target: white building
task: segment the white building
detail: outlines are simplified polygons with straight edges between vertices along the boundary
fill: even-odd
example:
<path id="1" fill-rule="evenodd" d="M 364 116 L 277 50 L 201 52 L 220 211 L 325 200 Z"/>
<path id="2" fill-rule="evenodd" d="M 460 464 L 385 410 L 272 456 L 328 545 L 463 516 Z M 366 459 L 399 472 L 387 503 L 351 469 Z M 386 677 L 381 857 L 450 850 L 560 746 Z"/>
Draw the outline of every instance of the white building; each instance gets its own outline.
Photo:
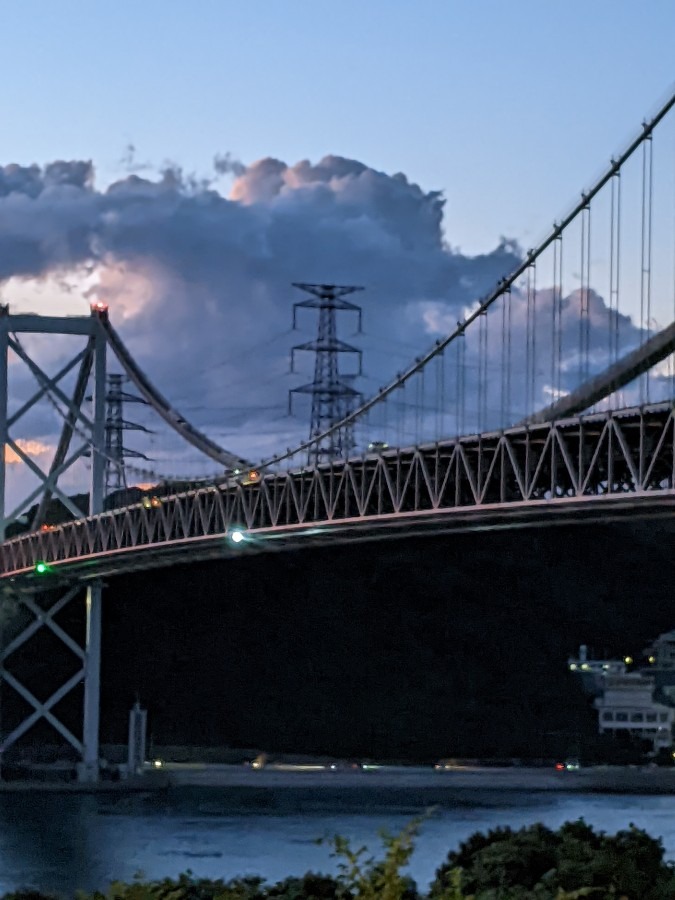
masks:
<path id="1" fill-rule="evenodd" d="M 599 734 L 608 733 L 616 737 L 629 733 L 631 737 L 651 741 L 655 752 L 663 748 L 670 748 L 673 744 L 673 724 L 675 720 L 675 708 L 654 701 L 655 681 L 653 677 L 636 672 L 610 675 L 605 675 L 603 681 L 604 692 L 593 702 L 599 714 Z"/>

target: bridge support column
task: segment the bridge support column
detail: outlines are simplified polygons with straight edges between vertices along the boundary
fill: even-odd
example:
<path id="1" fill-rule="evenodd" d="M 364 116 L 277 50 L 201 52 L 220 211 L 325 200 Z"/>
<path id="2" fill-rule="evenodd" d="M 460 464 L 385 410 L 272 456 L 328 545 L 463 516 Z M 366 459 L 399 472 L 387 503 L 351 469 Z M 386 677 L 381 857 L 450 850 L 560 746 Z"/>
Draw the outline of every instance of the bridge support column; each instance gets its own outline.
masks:
<path id="1" fill-rule="evenodd" d="M 86 603 L 86 619 L 84 695 L 82 744 L 82 761 L 78 768 L 78 781 L 83 782 L 97 782 L 100 774 L 99 743 L 100 704 L 100 681 L 102 602 L 102 583 L 97 580 L 87 586 Z M 93 369 L 94 378 L 91 459 L 91 476 L 89 514 L 94 516 L 103 510 L 105 470 L 105 456 L 106 340 L 105 335 L 100 329 L 95 333 Z"/>
<path id="2" fill-rule="evenodd" d="M 99 750 L 100 698 L 101 631 L 102 617 L 102 583 L 98 581 L 87 588 L 86 603 L 86 633 L 85 654 L 82 762 L 78 768 L 78 781 L 83 782 L 93 782 L 98 781 L 100 771 Z"/>

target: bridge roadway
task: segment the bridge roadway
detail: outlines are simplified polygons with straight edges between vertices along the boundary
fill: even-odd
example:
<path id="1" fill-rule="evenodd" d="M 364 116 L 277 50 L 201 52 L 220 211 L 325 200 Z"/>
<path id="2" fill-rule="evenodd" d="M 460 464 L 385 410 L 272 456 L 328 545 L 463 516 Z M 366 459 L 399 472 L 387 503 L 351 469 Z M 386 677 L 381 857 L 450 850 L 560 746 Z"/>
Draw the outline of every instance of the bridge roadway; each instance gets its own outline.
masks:
<path id="1" fill-rule="evenodd" d="M 162 498 L 161 506 L 147 509 L 140 503 L 86 518 L 64 522 L 51 531 L 27 533 L 0 544 L 0 579 L 13 579 L 31 589 L 46 576 L 35 574 L 36 563 L 44 561 L 55 578 L 78 581 L 163 566 L 256 553 L 370 539 L 584 521 L 607 521 L 627 517 L 672 517 L 675 510 L 675 404 L 661 404 L 572 417 L 563 421 L 522 426 L 412 448 L 396 449 L 321 466 L 281 473 L 267 472 L 258 482 L 246 485 L 232 481 Z M 235 530 L 244 532 L 244 540 L 236 544 L 230 538 Z"/>

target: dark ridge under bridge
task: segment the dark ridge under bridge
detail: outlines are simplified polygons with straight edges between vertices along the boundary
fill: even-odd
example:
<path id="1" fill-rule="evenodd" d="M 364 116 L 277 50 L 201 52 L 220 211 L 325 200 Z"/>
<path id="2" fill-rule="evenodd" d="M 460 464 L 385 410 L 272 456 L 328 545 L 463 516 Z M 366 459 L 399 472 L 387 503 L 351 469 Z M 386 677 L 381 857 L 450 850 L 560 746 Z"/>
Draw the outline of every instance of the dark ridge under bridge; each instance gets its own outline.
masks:
<path id="1" fill-rule="evenodd" d="M 606 520 L 623 516 L 672 515 L 675 510 L 675 408 L 671 402 L 656 405 L 588 415 L 366 456 L 304 470 L 265 475 L 258 483 L 244 485 L 236 481 L 162 498 L 161 506 L 147 508 L 142 503 L 65 523 L 50 531 L 26 534 L 0 545 L 1 578 L 37 579 L 36 565 L 43 562 L 50 573 L 83 579 L 188 561 L 222 558 L 235 553 L 291 549 L 330 542 L 386 538 L 425 532 L 517 527 L 535 523 L 560 523 L 572 520 Z M 240 544 L 230 539 L 237 530 L 244 536 Z"/>

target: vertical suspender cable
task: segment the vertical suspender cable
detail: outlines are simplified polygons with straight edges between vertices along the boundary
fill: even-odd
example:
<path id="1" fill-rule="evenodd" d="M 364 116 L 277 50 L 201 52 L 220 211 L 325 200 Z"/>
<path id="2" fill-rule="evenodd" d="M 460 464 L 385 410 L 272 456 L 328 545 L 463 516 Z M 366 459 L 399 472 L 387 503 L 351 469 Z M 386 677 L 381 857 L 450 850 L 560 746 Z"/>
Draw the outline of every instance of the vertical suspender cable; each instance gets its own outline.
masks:
<path id="1" fill-rule="evenodd" d="M 610 250 L 609 273 L 609 305 L 608 328 L 608 358 L 609 364 L 613 364 L 618 359 L 619 351 L 619 296 L 620 274 L 620 228 L 621 206 L 621 180 L 620 171 L 612 178 L 610 192 Z"/>
<path id="2" fill-rule="evenodd" d="M 475 428 L 476 432 L 482 432 L 482 394 L 483 390 L 482 375 L 482 358 L 483 336 L 483 323 L 484 315 L 481 314 L 478 321 L 478 350 L 476 376 L 477 380 L 476 415 L 476 424 Z"/>
<path id="3" fill-rule="evenodd" d="M 561 396 L 562 386 L 562 353 L 563 331 L 563 234 L 561 233 L 558 239 L 559 243 L 558 262 L 559 267 L 558 286 L 558 302 L 556 306 L 557 320 L 557 345 L 555 349 L 556 359 L 556 369 L 557 373 L 556 390 L 557 396 Z"/>
<path id="4" fill-rule="evenodd" d="M 563 244 L 562 233 L 555 240 L 553 250 L 553 281 L 551 363 L 551 389 L 555 397 L 559 397 L 561 389 L 562 324 L 562 314 L 563 292 L 562 282 L 563 260 Z"/>
<path id="5" fill-rule="evenodd" d="M 465 373 L 466 355 L 466 339 L 465 334 L 463 331 L 460 338 L 457 342 L 458 362 L 458 426 L 459 436 L 463 435 L 465 431 L 466 389 Z"/>
<path id="6" fill-rule="evenodd" d="M 585 257 L 586 235 L 586 209 L 584 209 L 581 214 L 580 218 L 581 222 L 580 273 L 579 312 L 579 324 L 578 369 L 578 379 L 579 385 L 585 381 L 584 354 L 585 344 L 585 305 L 586 301 L 585 296 L 585 271 L 586 261 Z"/>
<path id="7" fill-rule="evenodd" d="M 511 390 L 512 374 L 511 370 L 512 362 L 512 296 L 510 287 L 507 291 L 507 354 L 506 379 L 506 426 L 511 425 Z"/>
<path id="8" fill-rule="evenodd" d="M 640 298 L 640 345 L 649 339 L 651 311 L 651 263 L 652 191 L 653 187 L 652 174 L 653 145 L 650 134 L 643 142 L 642 147 L 641 247 Z M 649 371 L 640 378 L 640 403 L 649 402 Z"/>
<path id="9" fill-rule="evenodd" d="M 537 376 L 538 372 L 537 363 L 537 268 L 535 262 L 531 268 L 532 276 L 532 361 L 531 376 L 532 380 L 531 385 L 531 395 L 533 403 L 537 403 Z"/>
<path id="10" fill-rule="evenodd" d="M 509 293 L 508 291 L 502 296 L 501 325 L 501 381 L 499 426 L 503 429 L 506 423 L 507 393 L 507 300 Z"/>
<path id="11" fill-rule="evenodd" d="M 500 427 L 505 428 L 509 423 L 510 416 L 511 372 L 511 303 L 512 297 L 510 288 L 504 292 L 503 299 L 501 322 L 501 335 L 502 339 L 501 358 L 501 394 Z"/>
<path id="12" fill-rule="evenodd" d="M 581 282 L 580 305 L 579 338 L 579 379 L 580 383 L 587 380 L 589 376 L 590 330 L 590 263 L 591 241 L 591 216 L 590 205 L 581 212 Z"/>
<path id="13" fill-rule="evenodd" d="M 445 354 L 443 351 L 436 359 L 436 424 L 436 439 L 439 440 L 444 436 L 445 395 Z"/>
<path id="14" fill-rule="evenodd" d="M 531 375 L 530 377 L 532 362 L 532 267 L 527 269 L 526 282 L 526 342 L 525 365 L 525 381 L 524 388 L 525 406 L 528 411 L 532 408 L 533 401 Z"/>
<path id="15" fill-rule="evenodd" d="M 421 434 L 423 418 L 424 399 L 425 387 L 425 367 L 417 375 L 417 384 L 415 408 L 415 443 L 421 442 Z"/>
<path id="16" fill-rule="evenodd" d="M 487 408 L 487 362 L 488 332 L 487 309 L 479 318 L 479 344 L 478 373 L 478 400 L 477 405 L 478 409 L 477 414 L 478 421 L 477 426 L 479 432 L 481 432 L 486 428 Z"/>

